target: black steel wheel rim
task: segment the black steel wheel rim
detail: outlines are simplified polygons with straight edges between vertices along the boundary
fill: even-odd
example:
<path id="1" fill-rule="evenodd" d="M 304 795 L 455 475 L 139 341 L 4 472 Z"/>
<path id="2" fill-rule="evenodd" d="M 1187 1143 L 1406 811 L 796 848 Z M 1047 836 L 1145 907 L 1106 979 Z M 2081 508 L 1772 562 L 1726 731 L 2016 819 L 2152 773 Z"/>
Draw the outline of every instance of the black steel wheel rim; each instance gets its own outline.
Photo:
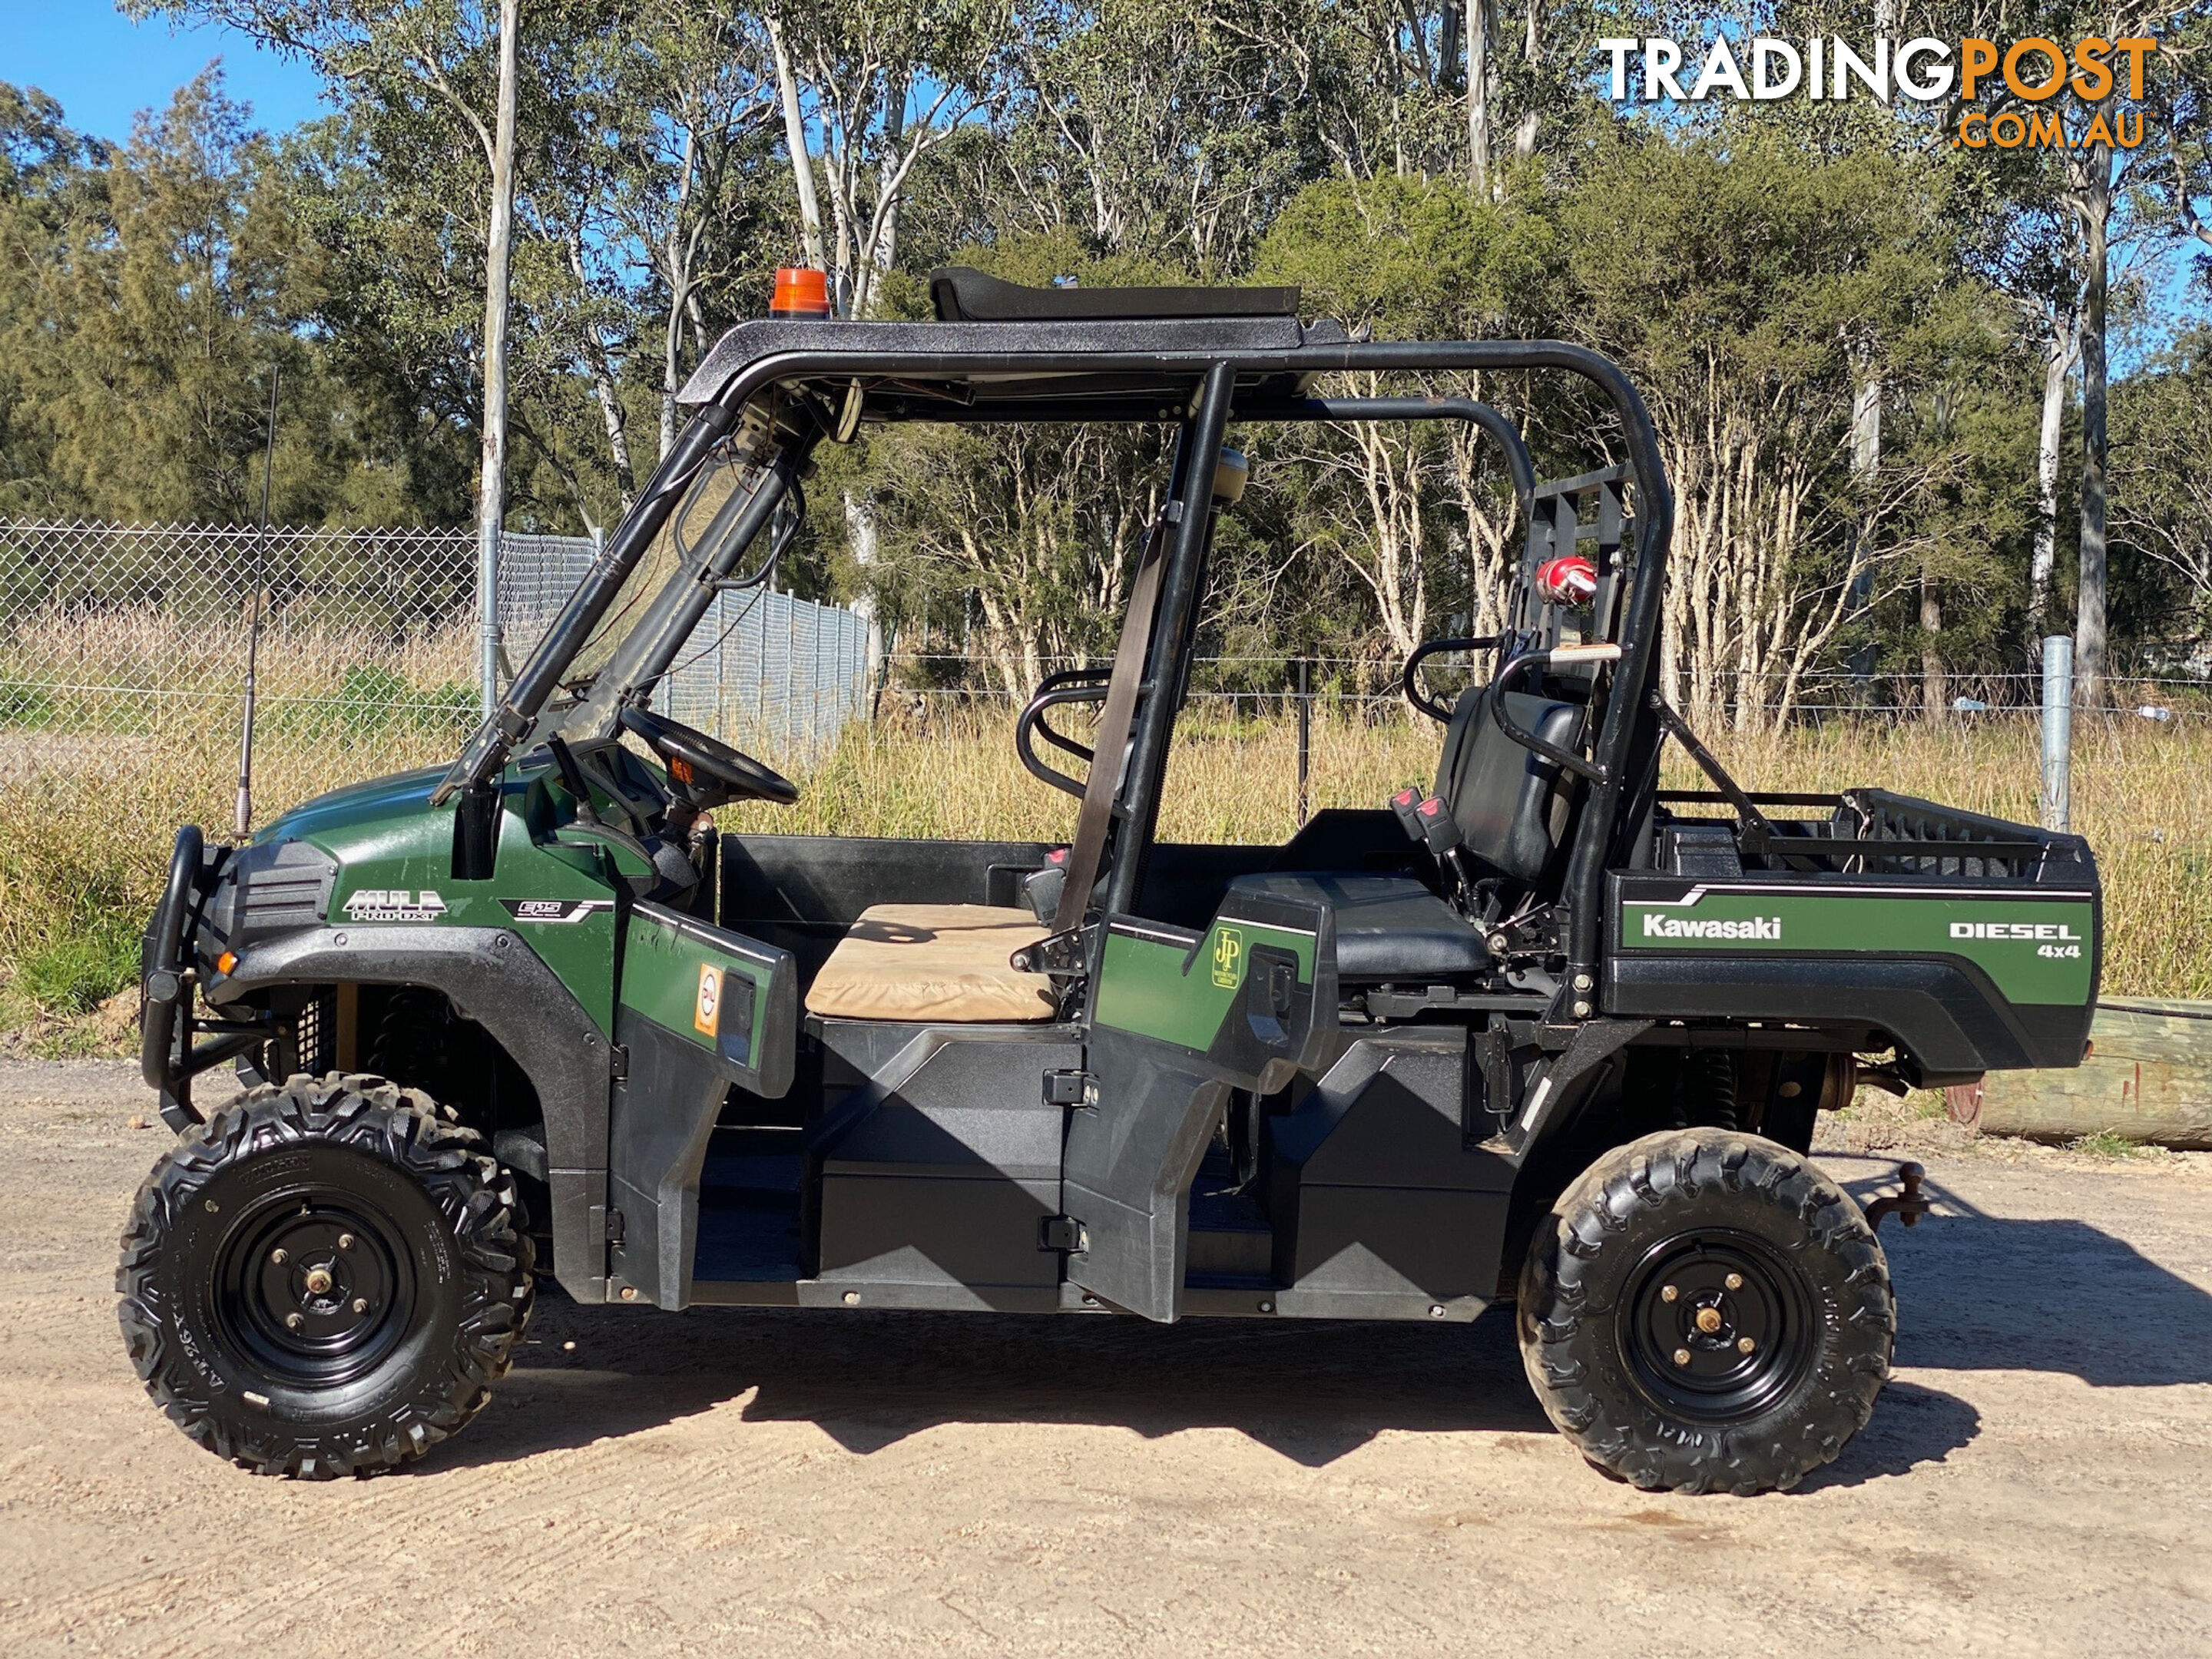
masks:
<path id="1" fill-rule="evenodd" d="M 371 1373 L 401 1345 L 416 1322 L 417 1285 L 412 1253 L 396 1219 L 357 1194 L 313 1188 L 292 1190 L 256 1206 L 229 1230 L 221 1247 L 216 1273 L 216 1312 L 225 1335 L 253 1365 L 272 1379 L 310 1389 L 337 1388 Z"/>
<path id="2" fill-rule="evenodd" d="M 1636 1384 L 1651 1403 L 1673 1416 L 1704 1423 L 1727 1424 L 1753 1420 L 1787 1395 L 1810 1370 L 1817 1355 L 1819 1334 L 1815 1297 L 1802 1272 L 1767 1241 L 1740 1231 L 1714 1230 L 1680 1236 L 1653 1246 L 1636 1268 L 1619 1310 L 1621 1346 Z"/>

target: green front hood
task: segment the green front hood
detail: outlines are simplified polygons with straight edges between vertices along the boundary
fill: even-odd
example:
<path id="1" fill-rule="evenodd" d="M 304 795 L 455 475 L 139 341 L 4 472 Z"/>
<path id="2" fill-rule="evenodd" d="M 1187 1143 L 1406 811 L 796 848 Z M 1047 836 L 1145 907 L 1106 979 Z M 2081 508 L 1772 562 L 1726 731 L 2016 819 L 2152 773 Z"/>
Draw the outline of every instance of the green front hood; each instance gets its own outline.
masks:
<path id="1" fill-rule="evenodd" d="M 428 810 L 429 797 L 448 769 L 439 767 L 406 771 L 329 792 L 292 808 L 255 834 L 255 842 L 307 839 L 327 846 L 356 841 L 362 834 L 389 827 L 396 821 L 418 821 Z"/>
<path id="2" fill-rule="evenodd" d="M 533 775 L 508 775 L 494 877 L 464 879 L 453 874 L 453 806 L 429 805 L 447 768 L 403 772 L 333 791 L 304 803 L 271 821 L 253 838 L 257 845 L 291 841 L 313 845 L 337 865 L 324 913 L 325 925 L 347 931 L 459 926 L 512 932 L 562 980 L 604 1035 L 611 1030 L 616 924 L 613 881 L 603 848 L 559 841 L 538 791 L 544 834 L 534 839 L 530 826 Z M 516 907 L 550 906 L 556 917 L 550 924 Z"/>

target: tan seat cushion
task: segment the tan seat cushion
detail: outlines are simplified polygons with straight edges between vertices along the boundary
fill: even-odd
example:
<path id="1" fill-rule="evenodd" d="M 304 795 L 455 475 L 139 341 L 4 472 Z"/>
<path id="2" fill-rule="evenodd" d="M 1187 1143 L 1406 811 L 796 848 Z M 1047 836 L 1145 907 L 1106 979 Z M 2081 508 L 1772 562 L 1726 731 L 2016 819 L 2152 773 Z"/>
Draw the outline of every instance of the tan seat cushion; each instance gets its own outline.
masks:
<path id="1" fill-rule="evenodd" d="M 1045 937 L 1048 930 L 1025 909 L 969 905 L 886 904 L 869 908 L 851 927 L 814 981 L 805 999 L 808 1011 L 823 1018 L 958 1023 L 1044 1020 L 1053 1017 L 1054 1006 L 1047 975 L 1018 971 L 1008 963 L 1012 953 Z"/>

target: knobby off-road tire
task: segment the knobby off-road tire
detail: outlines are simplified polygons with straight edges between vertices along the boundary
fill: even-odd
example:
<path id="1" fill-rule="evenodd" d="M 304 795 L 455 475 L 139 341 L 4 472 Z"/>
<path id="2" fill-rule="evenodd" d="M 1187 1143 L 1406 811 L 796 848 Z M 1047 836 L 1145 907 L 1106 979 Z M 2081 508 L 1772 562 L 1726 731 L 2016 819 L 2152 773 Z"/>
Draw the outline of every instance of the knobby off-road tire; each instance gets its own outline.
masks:
<path id="1" fill-rule="evenodd" d="M 481 1411 L 520 1341 L 533 1304 L 533 1250 L 511 1176 L 481 1151 L 483 1140 L 423 1095 L 369 1075 L 333 1075 L 251 1090 L 161 1157 L 139 1192 L 122 1243 L 118 1316 L 131 1359 L 155 1402 L 195 1442 L 258 1473 L 319 1479 L 374 1473 L 421 1455 Z"/>
<path id="2" fill-rule="evenodd" d="M 1807 1472 L 1832 1460 L 1868 1418 L 1889 1371 L 1896 1318 L 1885 1255 L 1858 1206 L 1839 1187 L 1794 1152 L 1756 1136 L 1709 1128 L 1652 1134 L 1602 1156 L 1563 1195 L 1538 1228 L 1520 1283 L 1517 1320 L 1525 1369 L 1548 1416 L 1593 1463 L 1642 1488 L 1750 1493 L 1791 1486 Z"/>

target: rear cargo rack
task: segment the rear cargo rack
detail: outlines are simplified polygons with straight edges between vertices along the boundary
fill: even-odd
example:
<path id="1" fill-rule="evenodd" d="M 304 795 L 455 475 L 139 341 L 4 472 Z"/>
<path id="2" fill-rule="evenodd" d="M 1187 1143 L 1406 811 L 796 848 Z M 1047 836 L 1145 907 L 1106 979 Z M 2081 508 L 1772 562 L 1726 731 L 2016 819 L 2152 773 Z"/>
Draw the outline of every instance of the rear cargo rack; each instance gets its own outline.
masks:
<path id="1" fill-rule="evenodd" d="M 1728 805 L 1742 823 L 1738 840 L 1745 857 L 1775 857 L 1802 871 L 1813 859 L 1836 859 L 1861 873 L 1917 874 L 1971 878 L 2026 878 L 2033 876 L 2048 858 L 2067 862 L 2086 860 L 2086 843 L 2069 835 L 2046 833 L 2023 839 L 2018 824 L 1881 790 L 1753 793 L 1744 790 L 1671 706 L 1655 690 L 1648 699 L 1654 714 L 1717 787 L 1709 791 L 1657 791 L 1655 800 Z M 1761 809 L 1766 805 L 1829 808 L 1834 827 L 1855 829 L 1856 834 L 1821 836 L 1775 823 Z"/>

